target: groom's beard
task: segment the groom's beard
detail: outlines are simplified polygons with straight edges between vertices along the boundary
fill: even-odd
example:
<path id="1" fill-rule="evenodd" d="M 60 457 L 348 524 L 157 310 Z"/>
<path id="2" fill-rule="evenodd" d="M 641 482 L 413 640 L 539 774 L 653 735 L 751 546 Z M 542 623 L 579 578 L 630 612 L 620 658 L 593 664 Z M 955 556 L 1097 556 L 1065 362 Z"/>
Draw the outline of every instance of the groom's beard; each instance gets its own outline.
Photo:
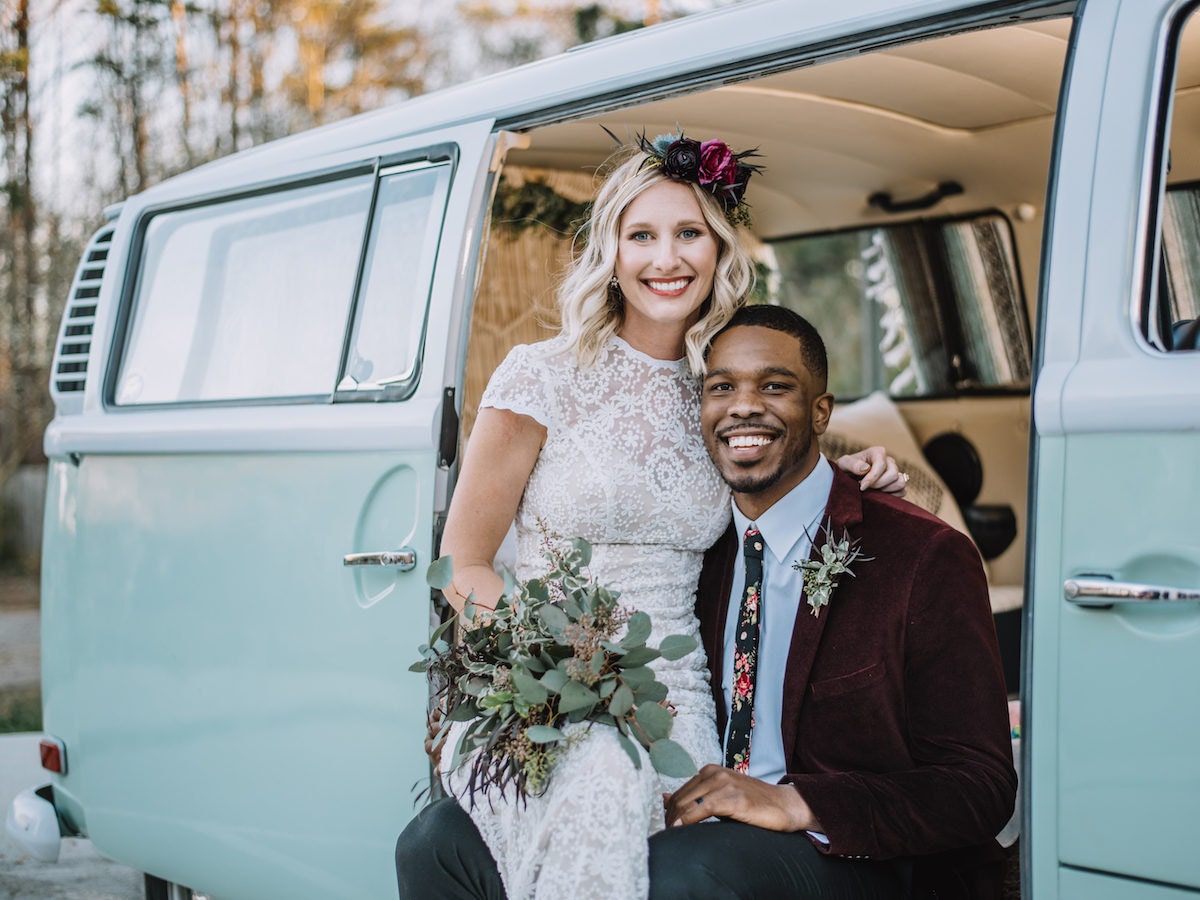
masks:
<path id="1" fill-rule="evenodd" d="M 814 436 L 810 431 L 799 443 L 790 447 L 784 446 L 774 471 L 766 473 L 740 472 L 736 467 L 729 471 L 721 470 L 722 477 L 733 491 L 740 494 L 757 494 L 769 489 L 779 482 L 784 475 L 787 468 L 787 463 L 793 460 L 806 458 L 810 451 Z"/>

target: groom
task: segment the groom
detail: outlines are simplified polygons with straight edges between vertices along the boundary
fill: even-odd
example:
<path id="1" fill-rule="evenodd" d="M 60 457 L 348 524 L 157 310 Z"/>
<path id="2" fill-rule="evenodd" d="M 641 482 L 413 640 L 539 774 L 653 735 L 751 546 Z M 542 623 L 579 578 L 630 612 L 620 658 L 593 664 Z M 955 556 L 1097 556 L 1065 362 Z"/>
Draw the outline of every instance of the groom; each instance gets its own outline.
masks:
<path id="1" fill-rule="evenodd" d="M 999 898 L 1000 849 L 994 840 L 1012 812 L 1015 793 L 1005 696 L 983 569 L 970 540 L 913 505 L 877 491 L 865 492 L 821 457 L 816 439 L 826 428 L 834 399 L 826 391 L 826 354 L 810 323 L 782 308 L 759 306 L 742 309 L 712 343 L 702 395 L 702 426 L 710 454 L 733 490 L 734 524 L 707 556 L 697 602 L 729 768 L 709 765 L 666 801 L 668 829 L 650 838 L 650 899 L 789 897 L 920 898 Z M 503 898 L 504 892 L 494 861 L 466 813 L 449 800 L 432 804 L 410 825 L 397 846 L 398 870 L 418 873 L 426 896 Z M 792 564 L 811 558 L 812 536 L 853 572 L 805 578 Z M 743 663 L 752 652 L 758 662 L 752 674 Z M 748 530 L 749 559 L 738 550 Z M 758 626 L 754 648 L 744 640 Z M 845 534 L 848 551 L 837 552 Z"/>
<path id="2" fill-rule="evenodd" d="M 1005 694 L 983 568 L 969 539 L 910 504 L 879 492 L 865 492 L 821 457 L 816 439 L 827 427 L 834 400 L 826 391 L 827 362 L 823 342 L 808 321 L 780 307 L 756 306 L 740 310 L 712 344 L 702 394 L 702 427 L 709 453 L 734 492 L 734 524 L 707 556 L 697 604 L 726 750 L 726 767 L 708 766 L 667 800 L 667 830 L 651 839 L 651 899 L 694 897 L 840 896 L 904 897 L 911 884 L 915 897 L 999 897 L 1001 856 L 994 838 L 1011 814 L 1016 793 Z M 830 558 L 851 568 L 842 575 L 818 564 Z M 818 562 L 807 573 L 795 566 L 811 558 Z M 711 815 L 723 821 L 696 825 Z"/>

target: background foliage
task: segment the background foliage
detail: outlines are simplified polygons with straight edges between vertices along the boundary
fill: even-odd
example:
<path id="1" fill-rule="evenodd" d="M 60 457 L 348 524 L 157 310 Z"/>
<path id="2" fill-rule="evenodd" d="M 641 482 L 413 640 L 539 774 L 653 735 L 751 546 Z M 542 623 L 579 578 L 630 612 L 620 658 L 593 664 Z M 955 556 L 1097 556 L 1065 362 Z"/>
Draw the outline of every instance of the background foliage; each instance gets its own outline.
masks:
<path id="1" fill-rule="evenodd" d="M 269 140 L 559 52 L 569 47 L 738 0 L 447 0 L 433 4 L 419 0 L 0 0 L 0 347 L 0 488 L 20 464 L 40 461 L 41 436 L 52 412 L 47 385 L 59 319 L 82 246 L 101 222 L 103 208 L 186 169 Z"/>

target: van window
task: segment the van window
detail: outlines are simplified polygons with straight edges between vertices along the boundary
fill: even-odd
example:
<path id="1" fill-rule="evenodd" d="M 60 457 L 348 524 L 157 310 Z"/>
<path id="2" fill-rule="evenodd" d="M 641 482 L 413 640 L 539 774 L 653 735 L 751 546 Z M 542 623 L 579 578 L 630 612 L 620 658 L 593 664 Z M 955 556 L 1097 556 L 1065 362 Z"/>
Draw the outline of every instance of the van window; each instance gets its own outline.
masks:
<path id="1" fill-rule="evenodd" d="M 1200 349 L 1200 290 L 1200 167 L 1185 153 L 1172 153 L 1172 146 L 1189 139 L 1182 129 L 1192 129 L 1199 110 L 1195 88 L 1200 82 L 1200 17 L 1193 12 L 1174 27 L 1171 42 L 1174 69 L 1164 75 L 1158 164 L 1163 186 L 1157 210 L 1153 211 L 1152 239 L 1146 243 L 1151 253 L 1145 268 L 1145 297 L 1139 311 L 1139 325 L 1143 337 L 1155 349 L 1167 352 Z"/>
<path id="2" fill-rule="evenodd" d="M 366 175 L 154 215 L 145 230 L 128 344 L 116 383 L 115 402 L 121 405 L 328 395 L 335 384 L 373 186 L 373 176 Z"/>
<path id="3" fill-rule="evenodd" d="M 274 192 L 158 213 L 146 225 L 126 347 L 114 388 L 114 402 L 122 406 L 204 402 L 254 402 L 332 396 L 337 391 L 404 397 L 415 382 L 441 218 L 450 175 L 450 163 L 419 162 Z M 347 352 L 347 326 L 352 328 Z"/>
<path id="4" fill-rule="evenodd" d="M 1002 215 L 991 213 L 966 219 L 916 222 L 780 240 L 770 244 L 779 278 L 777 301 L 806 315 L 825 337 L 831 357 L 839 361 L 829 389 L 840 398 L 861 396 L 880 389 L 895 397 L 949 396 L 984 389 L 1027 390 L 1030 382 L 1031 344 L 1009 224 Z"/>
<path id="5" fill-rule="evenodd" d="M 387 388 L 404 389 L 415 382 L 429 288 L 439 242 L 439 229 L 431 225 L 441 219 L 441 205 L 449 183 L 450 165 L 422 163 L 382 172 L 364 268 L 364 278 L 345 373 L 338 386 L 339 391 L 378 392 Z"/>

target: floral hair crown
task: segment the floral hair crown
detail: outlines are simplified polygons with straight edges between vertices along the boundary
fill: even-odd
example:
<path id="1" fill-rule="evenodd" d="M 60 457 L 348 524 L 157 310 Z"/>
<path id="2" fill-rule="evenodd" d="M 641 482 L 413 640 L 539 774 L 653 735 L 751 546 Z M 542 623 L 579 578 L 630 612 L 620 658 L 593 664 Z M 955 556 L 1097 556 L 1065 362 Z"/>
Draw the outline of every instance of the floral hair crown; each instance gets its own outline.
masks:
<path id="1" fill-rule="evenodd" d="M 649 141 L 644 133 L 637 138 L 638 148 L 649 156 L 646 165 L 659 167 L 673 181 L 695 183 L 714 197 L 721 206 L 731 223 L 748 225 L 750 221 L 749 205 L 743 199 L 750 176 L 763 170 L 761 166 L 745 162 L 750 157 L 758 156 L 757 148 L 736 153 L 726 144 L 720 140 L 698 141 L 688 138 L 681 131 L 676 134 L 661 135 Z"/>

